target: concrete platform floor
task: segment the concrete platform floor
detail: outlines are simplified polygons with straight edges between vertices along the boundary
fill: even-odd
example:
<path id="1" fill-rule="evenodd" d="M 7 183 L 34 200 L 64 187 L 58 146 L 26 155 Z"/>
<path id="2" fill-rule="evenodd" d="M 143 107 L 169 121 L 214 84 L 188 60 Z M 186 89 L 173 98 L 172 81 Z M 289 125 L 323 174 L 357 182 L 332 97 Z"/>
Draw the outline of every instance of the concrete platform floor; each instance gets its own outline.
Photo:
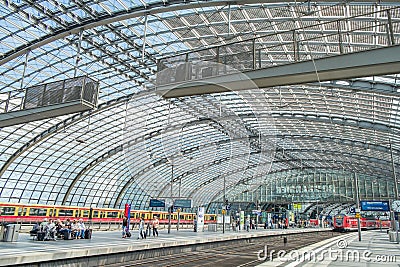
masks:
<path id="1" fill-rule="evenodd" d="M 172 230 L 169 235 L 166 230 L 159 230 L 159 237 L 147 237 L 147 239 L 137 239 L 137 232 L 132 232 L 132 237 L 128 239 L 123 239 L 120 231 L 98 231 L 93 232 L 92 239 L 59 240 L 55 241 L 34 241 L 28 234 L 20 233 L 17 242 L 0 242 L 0 266 L 22 264 L 80 257 L 85 257 L 97 255 L 103 255 L 148 249 L 154 249 L 211 242 L 216 242 L 224 240 L 230 240 L 255 237 L 279 235 L 291 233 L 297 233 L 315 231 L 326 231 L 330 229 L 309 228 L 309 229 L 266 230 L 264 229 L 252 230 L 249 232 L 243 231 L 239 232 L 227 231 L 223 234 L 222 232 L 193 232 L 193 230 Z"/>
<path id="2" fill-rule="evenodd" d="M 389 241 L 389 236 L 385 230 L 375 230 L 371 231 L 361 231 L 361 241 L 359 241 L 358 232 L 354 232 L 338 237 L 328 239 L 295 251 L 285 251 L 275 257 L 272 261 L 265 262 L 257 266 L 264 267 L 279 266 L 294 267 L 296 266 L 309 267 L 374 267 L 379 266 L 400 267 L 400 244 Z M 272 253 L 269 250 L 267 254 Z"/>

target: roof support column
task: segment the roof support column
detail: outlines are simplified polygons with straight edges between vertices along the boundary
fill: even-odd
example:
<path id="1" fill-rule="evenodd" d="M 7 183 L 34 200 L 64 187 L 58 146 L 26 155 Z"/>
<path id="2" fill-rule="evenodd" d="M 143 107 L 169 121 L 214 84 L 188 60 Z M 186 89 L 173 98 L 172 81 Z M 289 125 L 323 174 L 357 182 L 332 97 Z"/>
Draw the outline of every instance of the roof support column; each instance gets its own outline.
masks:
<path id="1" fill-rule="evenodd" d="M 386 26 L 388 37 L 388 44 L 393 45 L 395 45 L 395 40 L 393 31 L 393 27 L 392 22 L 390 10 L 387 10 L 388 24 L 386 24 Z"/>
<path id="2" fill-rule="evenodd" d="M 144 30 L 143 42 L 142 49 L 142 62 L 144 62 L 145 58 L 145 54 L 146 38 L 148 22 L 148 14 L 146 13 L 145 15 Z"/>
<path id="3" fill-rule="evenodd" d="M 81 29 L 79 33 L 79 40 L 77 52 L 75 64 L 74 75 L 74 77 L 76 77 L 78 68 L 78 66 L 81 56 L 80 57 L 81 47 L 83 33 L 83 29 Z"/>
<path id="4" fill-rule="evenodd" d="M 253 70 L 257 69 L 256 66 L 256 50 L 255 37 L 252 41 L 252 68 Z"/>
<path id="5" fill-rule="evenodd" d="M 338 36 L 338 40 L 339 38 L 338 42 L 340 54 L 343 54 L 344 50 L 343 52 L 343 42 L 341 30 L 341 24 L 339 19 L 337 22 Z"/>
<path id="6" fill-rule="evenodd" d="M 396 200 L 399 199 L 398 188 L 396 173 L 394 161 L 392 146 L 391 140 L 389 138 L 389 141 L 391 157 L 392 168 L 393 176 L 395 198 Z"/>
<path id="7" fill-rule="evenodd" d="M 23 89 L 24 85 L 24 80 L 25 76 L 28 63 L 29 56 L 30 50 L 28 50 L 26 54 L 24 65 L 22 77 L 21 82 L 20 88 Z"/>

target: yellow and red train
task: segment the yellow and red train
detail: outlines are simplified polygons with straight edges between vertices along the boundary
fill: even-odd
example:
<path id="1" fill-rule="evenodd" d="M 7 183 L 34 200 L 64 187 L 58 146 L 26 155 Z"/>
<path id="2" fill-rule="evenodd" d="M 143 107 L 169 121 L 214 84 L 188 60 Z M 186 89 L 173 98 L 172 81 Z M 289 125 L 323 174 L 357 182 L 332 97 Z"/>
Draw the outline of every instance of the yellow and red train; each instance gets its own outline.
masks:
<path id="1" fill-rule="evenodd" d="M 29 223 L 41 221 L 45 218 L 52 218 L 59 219 L 63 221 L 67 219 L 78 219 L 82 218 L 85 221 L 90 221 L 94 223 L 116 223 L 121 222 L 124 215 L 124 209 L 79 207 L 75 206 L 47 205 L 31 204 L 9 203 L 0 203 L 0 222 L 12 222 Z M 138 210 L 130 210 L 130 223 L 137 223 L 142 216 L 147 221 L 152 220 L 155 215 L 159 218 L 160 223 L 164 224 L 168 223 L 168 212 L 164 211 Z M 195 213 L 181 212 L 179 214 L 179 223 L 193 223 L 196 215 Z M 204 214 L 204 224 L 212 223 L 216 223 L 217 219 L 216 214 Z M 171 218 L 171 223 L 176 224 L 178 221 L 178 212 L 173 212 Z"/>

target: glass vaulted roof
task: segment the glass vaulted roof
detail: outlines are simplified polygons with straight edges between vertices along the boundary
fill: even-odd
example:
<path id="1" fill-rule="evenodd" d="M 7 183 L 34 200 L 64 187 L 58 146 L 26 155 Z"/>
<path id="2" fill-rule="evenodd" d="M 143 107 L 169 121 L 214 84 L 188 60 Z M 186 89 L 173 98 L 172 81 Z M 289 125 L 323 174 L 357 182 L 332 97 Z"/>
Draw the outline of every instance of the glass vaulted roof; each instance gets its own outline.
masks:
<path id="1" fill-rule="evenodd" d="M 11 202 L 118 207 L 129 201 L 136 208 L 146 208 L 150 198 L 192 198 L 195 206 L 204 205 L 221 200 L 225 190 L 228 199 L 266 183 L 278 173 L 309 170 L 339 170 L 384 180 L 393 176 L 392 159 L 398 177 L 400 144 L 399 133 L 399 78 L 397 74 L 360 77 L 345 80 L 283 86 L 245 91 L 166 99 L 155 94 L 154 83 L 158 62 L 162 59 L 195 54 L 203 60 L 214 56 L 218 46 L 227 55 L 233 56 L 248 49 L 248 43 L 254 43 L 262 56 L 260 67 L 268 67 L 324 57 L 398 45 L 400 41 L 400 3 L 393 1 L 228 1 L 210 0 L 206 1 L 170 0 L 159 1 L 113 0 L 85 1 L 81 0 L 41 1 L 7 0 L 0 3 L 0 112 L 19 110 L 23 99 L 23 89 L 35 85 L 86 75 L 100 83 L 99 104 L 96 110 L 0 128 L 0 202 Z"/>

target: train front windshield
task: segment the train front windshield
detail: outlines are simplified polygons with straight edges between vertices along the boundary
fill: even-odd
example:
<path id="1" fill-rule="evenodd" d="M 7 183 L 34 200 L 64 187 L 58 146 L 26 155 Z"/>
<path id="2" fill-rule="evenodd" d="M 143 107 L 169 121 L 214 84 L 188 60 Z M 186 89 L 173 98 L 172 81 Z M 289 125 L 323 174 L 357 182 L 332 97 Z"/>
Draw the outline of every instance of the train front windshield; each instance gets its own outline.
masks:
<path id="1" fill-rule="evenodd" d="M 335 216 L 335 221 L 337 226 L 342 226 L 343 224 L 343 216 L 337 216 L 336 218 Z"/>

